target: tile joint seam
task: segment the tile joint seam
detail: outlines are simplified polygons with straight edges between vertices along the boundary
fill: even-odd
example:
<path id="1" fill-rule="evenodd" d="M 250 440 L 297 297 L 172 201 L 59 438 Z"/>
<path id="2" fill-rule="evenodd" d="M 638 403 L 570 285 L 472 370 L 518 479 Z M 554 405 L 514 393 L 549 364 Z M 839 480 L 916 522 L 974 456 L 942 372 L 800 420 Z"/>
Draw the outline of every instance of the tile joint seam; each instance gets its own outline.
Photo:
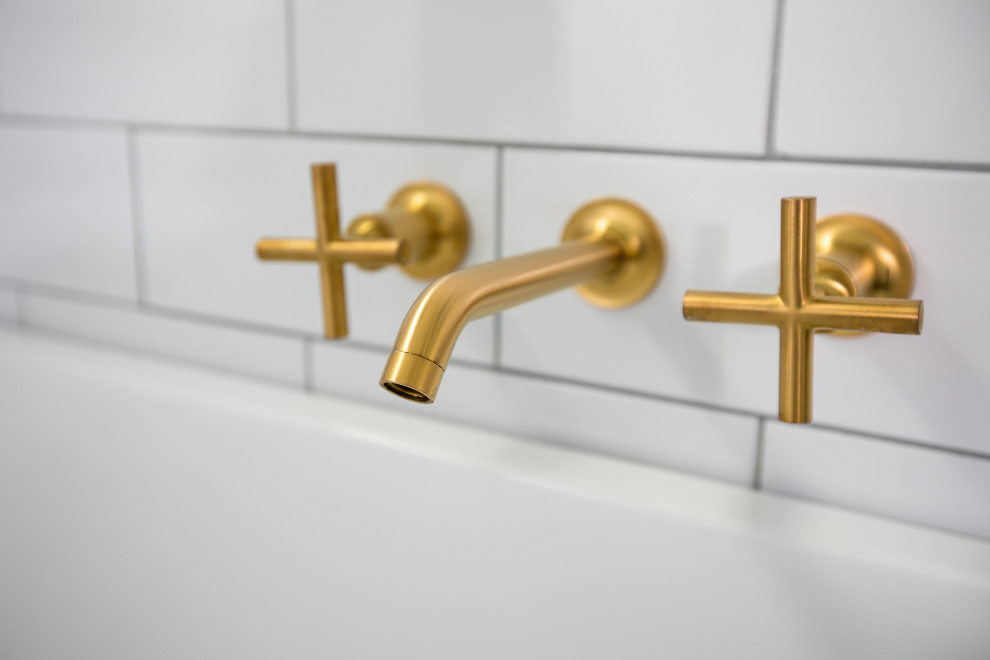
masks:
<path id="1" fill-rule="evenodd" d="M 775 149 L 773 154 L 758 152 L 725 152 L 683 149 L 625 147 L 614 145 L 544 143 L 529 141 L 495 140 L 338 131 L 319 131 L 271 128 L 229 127 L 192 124 L 188 125 L 133 121 L 93 119 L 17 114 L 0 112 L 0 125 L 14 127 L 48 127 L 64 129 L 119 130 L 133 129 L 138 133 L 201 135 L 213 137 L 254 137 L 274 139 L 317 139 L 458 147 L 495 148 L 518 150 L 587 153 L 606 155 L 625 155 L 714 160 L 730 162 L 761 162 L 860 167 L 875 167 L 956 172 L 990 172 L 990 162 L 829 156 L 781 152 Z"/>

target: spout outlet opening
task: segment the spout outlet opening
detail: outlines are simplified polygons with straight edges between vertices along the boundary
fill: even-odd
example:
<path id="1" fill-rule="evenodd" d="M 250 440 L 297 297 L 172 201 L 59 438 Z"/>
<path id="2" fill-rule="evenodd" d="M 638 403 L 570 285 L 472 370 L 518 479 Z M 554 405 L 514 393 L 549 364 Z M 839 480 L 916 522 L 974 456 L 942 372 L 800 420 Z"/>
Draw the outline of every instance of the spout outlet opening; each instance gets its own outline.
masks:
<path id="1" fill-rule="evenodd" d="M 382 387 L 388 391 L 402 398 L 419 403 L 432 403 L 428 396 L 408 386 L 393 382 L 382 382 Z"/>
<path id="2" fill-rule="evenodd" d="M 418 403 L 430 404 L 435 401 L 444 372 L 441 366 L 422 356 L 402 351 L 393 351 L 389 357 L 380 380 L 381 387 L 401 398 Z"/>

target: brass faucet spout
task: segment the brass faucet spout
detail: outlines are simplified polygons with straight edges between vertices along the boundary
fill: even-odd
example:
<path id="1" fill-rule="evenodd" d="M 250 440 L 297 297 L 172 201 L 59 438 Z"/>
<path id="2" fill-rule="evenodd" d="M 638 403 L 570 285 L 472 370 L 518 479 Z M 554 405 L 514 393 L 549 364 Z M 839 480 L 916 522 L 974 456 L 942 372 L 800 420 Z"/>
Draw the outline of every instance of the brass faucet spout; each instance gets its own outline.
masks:
<path id="1" fill-rule="evenodd" d="M 572 215 L 566 226 L 559 246 L 465 268 L 437 279 L 420 295 L 406 315 L 380 380 L 380 386 L 398 396 L 418 403 L 433 403 L 455 344 L 466 323 L 575 285 L 579 294 L 594 305 L 614 310 L 634 304 L 651 292 L 660 278 L 666 254 L 662 233 L 653 218 L 642 208 L 624 199 L 605 198 L 586 203 Z"/>
<path id="2" fill-rule="evenodd" d="M 464 268 L 437 279 L 419 296 L 405 317 L 380 381 L 383 388 L 403 398 L 422 403 L 433 403 L 455 343 L 467 323 L 588 280 L 606 275 L 619 267 L 625 252 L 620 242 L 601 235 L 572 240 L 555 247 Z"/>

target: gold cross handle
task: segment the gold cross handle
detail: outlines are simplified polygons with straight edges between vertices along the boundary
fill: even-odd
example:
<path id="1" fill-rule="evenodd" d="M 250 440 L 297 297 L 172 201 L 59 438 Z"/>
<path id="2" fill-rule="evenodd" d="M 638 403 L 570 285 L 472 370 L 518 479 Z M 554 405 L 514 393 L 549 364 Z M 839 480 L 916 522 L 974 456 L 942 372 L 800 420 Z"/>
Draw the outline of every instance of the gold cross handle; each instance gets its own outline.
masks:
<path id="1" fill-rule="evenodd" d="M 901 237 L 885 224 L 867 216 L 853 214 L 832 216 L 815 223 L 815 197 L 782 198 L 781 207 L 780 291 L 777 295 L 688 291 L 683 298 L 683 313 L 686 320 L 777 326 L 780 334 L 779 377 L 779 420 L 791 423 L 809 423 L 812 418 L 813 336 L 816 331 L 849 334 L 876 332 L 919 335 L 923 322 L 923 303 L 919 300 L 907 300 L 914 285 L 914 265 L 910 250 Z"/>
<path id="2" fill-rule="evenodd" d="M 262 238 L 256 242 L 256 254 L 260 260 L 318 262 L 320 272 L 325 337 L 331 339 L 347 337 L 348 329 L 343 264 L 350 262 L 371 271 L 389 264 L 399 264 L 408 275 L 423 279 L 434 279 L 454 269 L 461 261 L 468 247 L 469 235 L 468 216 L 456 195 L 446 187 L 433 182 L 417 182 L 405 185 L 393 194 L 384 211 L 360 215 L 349 225 L 345 238 L 340 235 L 335 163 L 311 165 L 317 233 L 316 239 L 279 238 Z"/>

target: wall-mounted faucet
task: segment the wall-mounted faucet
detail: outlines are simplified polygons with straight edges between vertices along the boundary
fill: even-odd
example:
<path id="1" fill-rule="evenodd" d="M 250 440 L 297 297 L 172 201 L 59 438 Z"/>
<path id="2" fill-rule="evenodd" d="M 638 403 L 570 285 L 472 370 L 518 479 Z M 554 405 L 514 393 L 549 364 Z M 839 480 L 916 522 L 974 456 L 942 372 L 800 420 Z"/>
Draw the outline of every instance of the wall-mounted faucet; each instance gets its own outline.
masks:
<path id="1" fill-rule="evenodd" d="M 405 317 L 380 381 L 382 387 L 400 397 L 420 403 L 433 403 L 456 341 L 466 323 L 577 284 L 580 294 L 592 303 L 605 308 L 619 308 L 637 303 L 654 288 L 662 272 L 665 259 L 665 245 L 660 229 L 646 211 L 624 199 L 608 198 L 589 203 L 577 210 L 567 224 L 559 246 L 472 266 L 446 275 L 429 285 L 415 302 Z"/>
<path id="2" fill-rule="evenodd" d="M 431 182 L 416 182 L 405 185 L 396 191 L 381 212 L 361 214 L 350 223 L 345 238 L 340 235 L 335 163 L 311 165 L 317 235 L 316 239 L 262 238 L 257 241 L 256 254 L 260 260 L 317 262 L 319 266 L 324 317 L 324 336 L 329 339 L 347 337 L 348 330 L 343 263 L 352 262 L 365 269 L 374 270 L 389 264 L 398 264 L 409 276 L 429 280 L 449 272 L 461 262 L 469 242 L 468 216 L 455 194 L 444 186 Z"/>

